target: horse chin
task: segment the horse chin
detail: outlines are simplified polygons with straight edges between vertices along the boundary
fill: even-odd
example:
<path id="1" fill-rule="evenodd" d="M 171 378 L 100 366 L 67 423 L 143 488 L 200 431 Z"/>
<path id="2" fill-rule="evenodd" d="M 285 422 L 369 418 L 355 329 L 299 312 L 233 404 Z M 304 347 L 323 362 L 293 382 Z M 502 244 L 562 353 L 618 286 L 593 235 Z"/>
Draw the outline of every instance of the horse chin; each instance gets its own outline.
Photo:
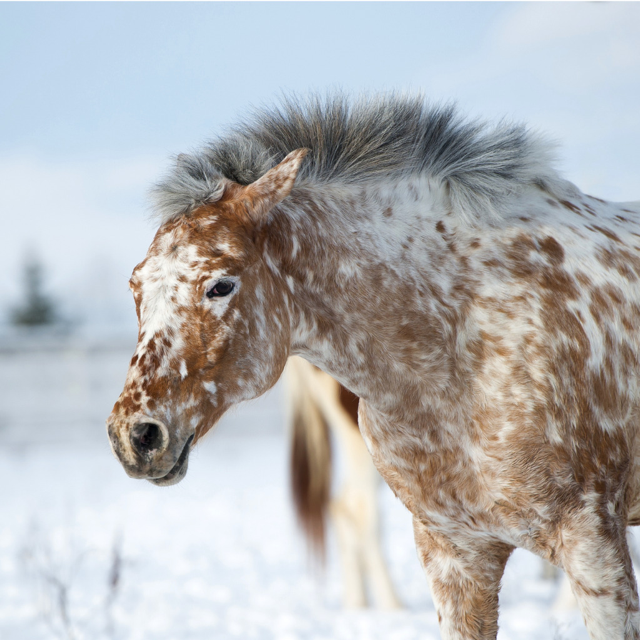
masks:
<path id="1" fill-rule="evenodd" d="M 179 483 L 186 475 L 188 468 L 188 461 L 190 450 L 190 446 L 194 438 L 193 434 L 187 441 L 177 461 L 170 471 L 164 476 L 156 478 L 148 478 L 148 481 L 158 486 L 170 486 Z"/>

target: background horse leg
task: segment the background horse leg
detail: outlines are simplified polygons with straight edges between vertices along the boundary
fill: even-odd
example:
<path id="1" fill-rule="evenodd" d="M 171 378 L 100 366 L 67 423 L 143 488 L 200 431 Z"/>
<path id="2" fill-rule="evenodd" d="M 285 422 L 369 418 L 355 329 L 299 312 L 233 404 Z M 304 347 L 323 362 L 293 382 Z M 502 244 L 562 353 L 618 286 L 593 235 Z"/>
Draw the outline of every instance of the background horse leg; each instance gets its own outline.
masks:
<path id="1" fill-rule="evenodd" d="M 331 459 L 329 443 L 329 430 L 333 435 L 345 467 L 344 481 L 339 496 L 331 502 L 328 510 L 335 524 L 344 582 L 344 603 L 347 608 L 367 606 L 367 591 L 371 595 L 375 604 L 380 608 L 393 609 L 401 607 L 390 579 L 380 542 L 378 491 L 380 478 L 358 429 L 357 420 L 358 398 L 340 385 L 332 378 L 301 358 L 291 357 L 287 370 L 292 440 L 292 490 L 298 518 L 313 550 L 322 557 L 324 553 L 325 531 L 325 514 L 331 486 Z"/>
<path id="2" fill-rule="evenodd" d="M 591 640 L 640 640 L 640 616 L 636 582 L 626 537 L 626 527 L 611 520 L 605 522 L 594 512 L 583 512 L 571 520 L 562 530 L 562 559 L 563 567 L 568 576 Z"/>
<path id="3" fill-rule="evenodd" d="M 342 571 L 343 587 L 343 604 L 345 608 L 361 608 L 367 606 L 367 600 L 364 581 L 364 573 L 360 549 L 361 543 L 358 531 L 358 524 L 355 519 L 352 507 L 349 503 L 340 497 L 331 502 L 330 513 L 334 522 L 340 556 L 340 563 Z"/>
<path id="4" fill-rule="evenodd" d="M 376 482 L 371 484 L 371 500 L 362 522 L 361 529 L 364 568 L 368 579 L 368 584 L 371 596 L 376 606 L 382 609 L 390 610 L 404 608 L 396 593 L 389 575 L 387 564 L 383 554 L 380 542 L 377 491 L 378 477 L 372 462 L 369 460 Z"/>
<path id="5" fill-rule="evenodd" d="M 378 493 L 380 478 L 358 428 L 357 419 L 358 398 L 327 376 L 336 386 L 332 396 L 327 392 L 324 408 L 325 417 L 343 455 L 345 468 L 344 482 L 332 512 L 340 545 L 345 579 L 345 606 L 365 606 L 367 591 L 377 607 L 385 609 L 397 609 L 402 607 L 393 587 L 382 551 L 379 528 L 379 497 Z M 359 579 L 355 578 L 354 566 L 359 568 Z M 332 406 L 328 402 L 330 397 L 336 401 Z M 365 601 L 361 602 L 360 590 Z"/>
<path id="6" fill-rule="evenodd" d="M 377 607 L 383 609 L 397 609 L 402 607 L 393 587 L 381 546 L 379 527 L 379 511 L 378 492 L 380 479 L 356 425 L 335 424 L 334 431 L 345 457 L 346 477 L 339 496 L 332 505 L 332 513 L 343 555 L 342 559 L 345 572 L 345 605 L 350 606 L 363 606 L 363 604 L 353 604 L 357 592 L 354 587 L 353 597 L 349 596 L 349 581 L 346 576 L 349 567 L 353 561 L 349 554 L 353 555 L 360 571 L 360 582 L 369 594 Z"/>
<path id="7" fill-rule="evenodd" d="M 548 580 L 555 580 L 559 578 L 561 570 L 546 560 L 541 559 L 542 566 L 541 573 L 543 579 Z"/>
<path id="8" fill-rule="evenodd" d="M 560 613 L 575 610 L 578 606 L 578 604 L 572 589 L 571 583 L 566 573 L 563 572 L 561 577 L 560 584 L 556 598 L 552 607 L 552 611 L 555 613 Z"/>
<path id="9" fill-rule="evenodd" d="M 465 540 L 464 548 L 456 545 L 446 538 L 432 532 L 421 522 L 414 518 L 414 533 L 419 556 L 431 586 L 432 596 L 437 610 L 442 640 L 495 640 L 498 628 L 498 594 L 505 565 L 514 547 L 501 542 L 473 539 Z"/>

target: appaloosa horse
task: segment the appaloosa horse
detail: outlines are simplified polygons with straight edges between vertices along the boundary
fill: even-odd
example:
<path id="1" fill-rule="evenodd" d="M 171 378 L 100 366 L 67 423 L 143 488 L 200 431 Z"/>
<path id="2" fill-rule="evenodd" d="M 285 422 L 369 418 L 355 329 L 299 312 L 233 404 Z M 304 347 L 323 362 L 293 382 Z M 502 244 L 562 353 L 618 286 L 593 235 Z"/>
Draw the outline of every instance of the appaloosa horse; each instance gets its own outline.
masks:
<path id="1" fill-rule="evenodd" d="M 343 98 L 286 103 L 278 109 L 263 112 L 195 155 L 181 157 L 155 194 L 161 225 L 144 261 L 135 268 L 131 281 L 139 322 L 139 338 L 124 389 L 107 423 L 113 450 L 129 474 L 165 486 L 185 476 L 190 449 L 233 403 L 261 395 L 277 381 L 290 354 L 299 354 L 331 375 L 360 397 L 360 427 L 378 470 L 414 516 L 415 540 L 436 603 L 443 639 L 485 639 L 497 637 L 499 579 L 513 547 L 527 548 L 566 570 L 592 639 L 600 640 L 639 638 L 638 596 L 625 536 L 626 526 L 640 523 L 639 421 L 640 319 L 640 204 L 613 204 L 585 195 L 553 171 L 548 145 L 522 127 L 462 122 L 453 109 L 426 107 L 422 100 L 390 96 L 352 103 Z"/>

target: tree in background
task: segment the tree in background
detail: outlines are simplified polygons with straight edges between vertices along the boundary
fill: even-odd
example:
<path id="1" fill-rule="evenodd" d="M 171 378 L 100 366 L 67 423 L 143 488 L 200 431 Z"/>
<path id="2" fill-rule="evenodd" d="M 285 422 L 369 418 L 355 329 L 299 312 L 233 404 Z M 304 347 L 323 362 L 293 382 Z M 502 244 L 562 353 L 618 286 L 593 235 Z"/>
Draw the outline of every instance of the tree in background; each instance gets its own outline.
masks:
<path id="1" fill-rule="evenodd" d="M 53 302 L 43 293 L 43 265 L 35 255 L 31 255 L 26 260 L 23 267 L 24 301 L 22 305 L 13 310 L 11 319 L 13 324 L 21 326 L 40 326 L 53 324 L 57 316 Z"/>

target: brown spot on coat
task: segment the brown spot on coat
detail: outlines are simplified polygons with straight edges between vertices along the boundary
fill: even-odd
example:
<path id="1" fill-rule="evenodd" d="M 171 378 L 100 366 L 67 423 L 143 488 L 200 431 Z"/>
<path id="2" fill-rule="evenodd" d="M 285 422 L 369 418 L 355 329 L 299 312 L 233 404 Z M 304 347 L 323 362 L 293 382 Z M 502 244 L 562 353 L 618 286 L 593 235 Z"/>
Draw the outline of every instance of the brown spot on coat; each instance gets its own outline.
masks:
<path id="1" fill-rule="evenodd" d="M 619 237 L 614 232 L 602 227 L 596 225 L 592 225 L 591 227 L 601 233 L 615 242 L 622 243 Z"/>
<path id="2" fill-rule="evenodd" d="M 581 216 L 584 217 L 579 207 L 569 201 L 565 200 L 562 200 L 561 203 L 564 207 Z"/>
<path id="3" fill-rule="evenodd" d="M 547 254 L 551 263 L 556 266 L 562 263 L 564 259 L 564 250 L 560 244 L 551 236 L 548 236 L 540 242 L 540 249 Z"/>

